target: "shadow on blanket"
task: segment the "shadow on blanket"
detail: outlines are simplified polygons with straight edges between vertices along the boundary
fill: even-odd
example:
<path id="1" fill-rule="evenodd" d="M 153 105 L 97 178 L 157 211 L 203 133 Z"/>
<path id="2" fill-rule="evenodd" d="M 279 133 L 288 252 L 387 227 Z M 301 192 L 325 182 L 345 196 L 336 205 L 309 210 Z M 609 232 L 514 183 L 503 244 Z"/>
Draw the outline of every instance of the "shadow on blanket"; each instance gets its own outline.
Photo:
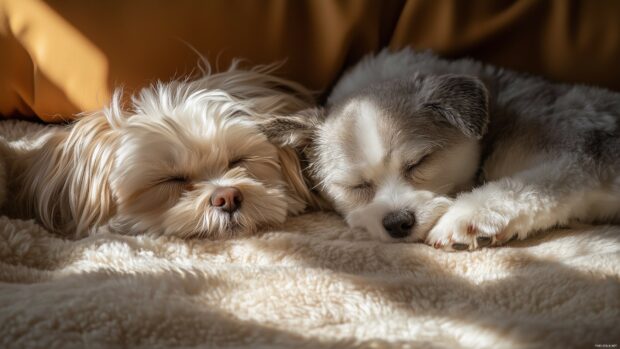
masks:
<path id="1" fill-rule="evenodd" d="M 616 322 L 588 322 L 587 318 L 599 316 L 620 320 L 620 276 L 604 275 L 571 265 L 574 259 L 589 258 L 598 252 L 586 243 L 571 246 L 570 258 L 562 261 L 563 252 L 544 245 L 569 238 L 583 240 L 592 237 L 579 238 L 580 230 L 564 229 L 542 233 L 526 241 L 516 241 L 504 247 L 469 253 L 446 253 L 421 244 L 383 244 L 337 240 L 292 246 L 290 239 L 282 239 L 281 243 L 255 241 L 256 247 L 281 259 L 295 250 L 295 258 L 306 267 L 327 269 L 339 273 L 340 278 L 349 282 L 356 289 L 368 290 L 366 294 L 389 302 L 414 316 L 449 318 L 468 325 L 497 332 L 504 337 L 511 337 L 513 343 L 529 344 L 541 341 L 565 343 L 567 327 L 574 337 L 570 343 L 576 347 L 593 347 L 592 338 L 597 338 L 599 343 L 618 343 L 620 335 Z M 603 239 L 610 246 L 620 246 L 620 229 L 616 226 L 599 226 L 589 230 L 608 230 Z M 490 279 L 484 276 L 470 277 L 477 273 L 466 262 L 478 260 L 477 266 L 481 274 L 486 273 L 485 261 L 497 263 L 502 271 L 493 270 Z M 534 247 L 548 251 L 539 255 L 526 251 Z M 588 306 L 587 313 L 581 314 L 576 310 Z M 493 254 L 501 256 L 500 260 L 490 261 Z M 411 248 L 410 254 L 402 251 Z M 403 254 L 411 256 L 403 259 Z"/>
<path id="2" fill-rule="evenodd" d="M 0 344 L 16 346 L 29 343 L 124 345 L 177 345 L 288 346 L 317 348 L 396 345 L 464 347 L 506 346 L 561 347 L 567 344 L 577 347 L 591 347 L 595 343 L 619 343 L 620 335 L 616 325 L 620 319 L 620 280 L 618 271 L 620 232 L 619 227 L 601 227 L 553 232 L 517 246 L 466 253 L 445 253 L 421 244 L 385 244 L 353 236 L 338 217 L 322 213 L 295 218 L 282 229 L 251 238 L 222 241 L 183 240 L 102 234 L 76 241 L 63 240 L 29 222 L 0 218 L 0 310 Z"/>

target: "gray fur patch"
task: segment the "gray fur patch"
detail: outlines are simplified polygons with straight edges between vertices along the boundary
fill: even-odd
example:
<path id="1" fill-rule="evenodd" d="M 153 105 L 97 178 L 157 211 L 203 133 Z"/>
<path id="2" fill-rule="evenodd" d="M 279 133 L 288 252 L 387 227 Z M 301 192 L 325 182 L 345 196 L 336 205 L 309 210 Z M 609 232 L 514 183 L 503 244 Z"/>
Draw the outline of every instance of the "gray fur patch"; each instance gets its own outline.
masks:
<path id="1" fill-rule="evenodd" d="M 479 139 L 486 133 L 489 120 L 488 109 L 488 93 L 483 83 L 475 77 L 458 75 L 445 75 L 436 77 L 428 77 L 424 88 L 431 90 L 428 101 L 423 104 L 423 108 L 427 108 L 432 111 L 438 113 L 446 119 L 449 123 L 457 128 L 467 136 L 472 138 Z"/>

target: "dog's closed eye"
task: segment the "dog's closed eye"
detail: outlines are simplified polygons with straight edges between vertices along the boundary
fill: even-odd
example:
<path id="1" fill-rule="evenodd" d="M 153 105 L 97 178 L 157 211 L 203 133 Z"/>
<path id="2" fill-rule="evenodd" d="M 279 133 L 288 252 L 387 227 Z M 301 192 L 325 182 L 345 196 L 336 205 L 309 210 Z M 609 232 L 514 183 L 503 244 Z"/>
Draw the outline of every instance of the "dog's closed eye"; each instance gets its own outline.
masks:
<path id="1" fill-rule="evenodd" d="M 430 155 L 431 154 L 427 154 L 417 160 L 407 163 L 404 167 L 404 171 L 405 175 L 410 176 L 411 176 L 418 167 L 420 165 L 426 160 L 427 160 Z"/>
<path id="2" fill-rule="evenodd" d="M 186 185 L 189 183 L 189 179 L 187 176 L 179 175 L 176 175 L 172 176 L 166 177 L 157 182 L 157 184 L 176 185 Z"/>
<path id="3" fill-rule="evenodd" d="M 375 186 L 372 182 L 368 181 L 364 181 L 360 183 L 352 186 L 347 186 L 348 192 L 356 196 L 360 199 L 365 200 L 369 200 L 373 197 L 375 190 Z"/>
<path id="4" fill-rule="evenodd" d="M 245 157 L 236 157 L 231 160 L 230 160 L 228 164 L 228 168 L 233 168 L 238 166 L 241 165 L 244 161 L 249 160 Z"/>
<path id="5" fill-rule="evenodd" d="M 371 182 L 367 181 L 364 181 L 360 183 L 356 185 L 355 185 L 348 187 L 353 190 L 368 190 L 373 188 L 373 184 Z"/>
<path id="6" fill-rule="evenodd" d="M 177 176 L 173 176 L 167 177 L 161 181 L 160 182 L 160 183 L 179 184 L 188 184 L 186 183 L 190 180 L 186 176 L 178 175 Z"/>

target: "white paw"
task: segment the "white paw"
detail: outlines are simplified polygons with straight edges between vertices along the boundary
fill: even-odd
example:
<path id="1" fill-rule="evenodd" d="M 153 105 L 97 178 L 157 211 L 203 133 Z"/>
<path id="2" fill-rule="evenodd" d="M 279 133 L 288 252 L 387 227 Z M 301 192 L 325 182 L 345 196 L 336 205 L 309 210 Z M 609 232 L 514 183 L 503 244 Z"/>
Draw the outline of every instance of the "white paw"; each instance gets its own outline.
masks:
<path id="1" fill-rule="evenodd" d="M 510 214 L 497 211 L 490 207 L 477 205 L 465 202 L 465 203 L 457 201 L 438 221 L 435 226 L 431 229 L 426 239 L 426 243 L 437 248 L 448 250 L 473 250 L 484 247 L 499 245 L 505 243 L 517 234 L 515 220 Z"/>

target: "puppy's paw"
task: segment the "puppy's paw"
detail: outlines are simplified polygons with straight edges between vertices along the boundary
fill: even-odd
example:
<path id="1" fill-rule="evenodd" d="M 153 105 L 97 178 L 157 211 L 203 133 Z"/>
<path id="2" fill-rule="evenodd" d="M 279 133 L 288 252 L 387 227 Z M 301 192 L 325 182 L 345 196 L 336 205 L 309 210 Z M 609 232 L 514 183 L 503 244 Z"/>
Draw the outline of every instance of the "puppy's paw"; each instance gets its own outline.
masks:
<path id="1" fill-rule="evenodd" d="M 426 239 L 426 243 L 437 248 L 452 251 L 473 250 L 485 247 L 500 245 L 506 242 L 518 234 L 512 227 L 514 226 L 512 217 L 487 207 L 477 207 L 473 205 L 463 204 L 457 202 L 440 218 L 436 224 L 430 231 Z"/>

